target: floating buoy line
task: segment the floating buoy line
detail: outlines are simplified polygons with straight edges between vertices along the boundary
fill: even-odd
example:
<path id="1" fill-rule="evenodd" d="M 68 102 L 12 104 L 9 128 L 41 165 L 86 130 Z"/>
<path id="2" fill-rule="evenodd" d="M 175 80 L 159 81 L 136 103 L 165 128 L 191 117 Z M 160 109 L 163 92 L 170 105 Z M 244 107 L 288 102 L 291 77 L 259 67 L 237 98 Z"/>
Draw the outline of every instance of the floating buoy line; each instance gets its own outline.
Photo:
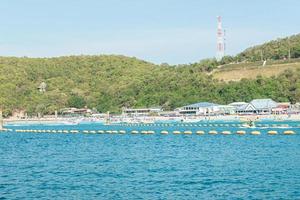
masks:
<path id="1" fill-rule="evenodd" d="M 246 135 L 244 134 L 253 135 L 260 135 L 264 133 L 270 135 L 294 135 L 297 133 L 293 130 L 284 130 L 279 132 L 278 130 L 267 130 L 263 132 L 259 130 L 251 130 L 251 128 L 245 129 L 244 130 L 240 129 L 234 131 L 232 130 L 224 130 L 220 131 L 212 129 L 210 130 L 154 130 L 123 130 L 125 129 L 119 130 L 70 130 L 62 129 L 64 130 L 40 129 L 10 129 L 2 128 L 0 132 L 5 132 L 28 133 L 37 133 L 60 134 L 77 134 L 81 133 L 86 134 L 120 134 L 122 135 L 127 133 L 130 134 L 137 134 L 148 135 L 159 134 L 166 135 L 170 134 L 177 135 L 194 135 L 192 134 L 199 135 L 234 135 L 232 134 L 241 135 Z"/>
<path id="2" fill-rule="evenodd" d="M 166 135 L 170 134 L 177 135 L 232 135 L 246 135 L 244 134 L 253 135 L 259 135 L 263 134 L 272 135 L 293 135 L 297 133 L 293 130 L 289 130 L 289 128 L 300 128 L 300 124 L 296 124 L 292 126 L 288 124 L 257 123 L 253 126 L 249 126 L 249 124 L 241 123 L 211 123 L 207 122 L 195 123 L 185 123 L 182 122 L 178 123 L 121 123 L 110 125 L 104 125 L 105 128 L 98 130 L 85 130 L 73 129 L 75 130 L 61 129 L 57 130 L 53 129 L 18 129 L 4 128 L 0 129 L 0 132 L 42 133 L 57 134 L 75 134 L 79 133 L 86 134 L 129 134 L 135 134 L 148 135 L 159 134 Z M 226 129 L 231 127 L 236 130 L 226 130 Z M 281 130 L 278 128 L 283 128 L 288 130 Z M 278 129 L 273 131 L 272 128 Z M 131 130 L 124 130 L 126 128 Z M 218 130 L 223 128 L 224 130 Z M 122 126 L 124 129 L 121 129 Z"/>

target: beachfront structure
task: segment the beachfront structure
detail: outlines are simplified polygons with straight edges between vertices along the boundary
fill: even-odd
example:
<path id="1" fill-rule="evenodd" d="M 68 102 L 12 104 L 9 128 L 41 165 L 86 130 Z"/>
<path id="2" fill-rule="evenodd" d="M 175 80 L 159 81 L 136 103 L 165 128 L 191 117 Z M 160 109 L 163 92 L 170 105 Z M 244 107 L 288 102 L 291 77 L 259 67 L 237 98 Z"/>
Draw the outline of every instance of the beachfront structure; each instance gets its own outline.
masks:
<path id="1" fill-rule="evenodd" d="M 25 119 L 27 116 L 26 110 L 22 109 L 15 109 L 12 113 L 12 114 L 11 118 L 18 119 Z"/>
<path id="2" fill-rule="evenodd" d="M 235 107 L 231 105 L 220 105 L 217 107 L 219 111 L 218 110 L 218 114 L 223 115 L 228 115 L 235 114 L 236 112 L 236 107 Z"/>
<path id="3" fill-rule="evenodd" d="M 255 99 L 248 103 L 236 108 L 238 109 L 235 111 L 240 114 L 271 114 L 273 109 L 277 108 L 279 104 L 271 99 Z"/>
<path id="4" fill-rule="evenodd" d="M 93 113 L 94 112 L 90 109 L 86 108 L 79 108 L 81 109 L 75 108 L 65 108 L 60 111 L 62 115 L 67 116 L 80 116 L 89 115 Z"/>
<path id="5" fill-rule="evenodd" d="M 176 109 L 179 115 L 208 115 L 213 114 L 219 111 L 218 104 L 207 102 L 201 102 L 193 104 L 192 104 L 181 107 Z"/>
<path id="6" fill-rule="evenodd" d="M 157 115 L 161 112 L 163 111 L 161 107 L 154 107 L 152 108 L 123 108 L 122 113 L 122 115 L 129 116 L 147 116 L 152 114 Z"/>
<path id="7" fill-rule="evenodd" d="M 238 109 L 238 108 L 247 104 L 249 103 L 243 102 L 234 102 L 229 104 L 228 105 L 228 106 L 232 106 L 236 109 Z"/>
<path id="8" fill-rule="evenodd" d="M 176 111 L 162 111 L 158 113 L 160 117 L 161 116 L 168 117 L 173 117 L 177 116 L 178 112 Z"/>

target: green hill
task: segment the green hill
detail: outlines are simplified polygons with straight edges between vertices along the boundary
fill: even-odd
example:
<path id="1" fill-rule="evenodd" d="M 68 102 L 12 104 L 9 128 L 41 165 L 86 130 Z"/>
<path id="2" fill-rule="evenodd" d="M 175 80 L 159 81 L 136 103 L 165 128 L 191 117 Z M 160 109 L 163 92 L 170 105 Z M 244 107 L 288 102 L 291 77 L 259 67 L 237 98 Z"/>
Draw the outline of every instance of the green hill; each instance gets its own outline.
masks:
<path id="1" fill-rule="evenodd" d="M 208 74 L 220 64 L 213 59 L 207 59 L 198 63 L 176 66 L 170 66 L 166 64 L 157 65 L 134 58 L 112 55 L 102 55 L 100 56 L 76 56 L 52 58 L 32 58 L 0 57 L 0 105 L 3 109 L 5 115 L 11 114 L 13 110 L 24 109 L 30 114 L 42 113 L 48 114 L 65 107 L 80 107 L 87 106 L 102 112 L 110 111 L 115 113 L 120 112 L 122 107 L 136 107 L 161 106 L 165 109 L 173 109 L 179 106 L 200 101 L 210 101 L 223 104 L 235 101 L 248 101 L 254 98 L 263 98 L 268 97 L 278 101 L 300 101 L 300 71 L 287 66 L 287 71 L 282 70 L 275 75 L 252 77 L 247 77 L 236 82 L 220 79 L 216 79 L 215 74 Z M 43 81 L 47 84 L 46 93 L 39 92 L 38 87 Z M 247 50 L 236 57 L 250 58 L 252 50 Z M 217 70 L 240 68 L 233 64 L 227 64 Z M 246 63 L 244 68 L 251 68 L 251 63 Z M 284 64 L 290 67 L 289 63 Z M 293 37 L 300 38 L 299 35 Z M 299 55 L 295 53 L 293 57 Z"/>
<path id="2" fill-rule="evenodd" d="M 248 48 L 235 56 L 228 56 L 224 57 L 220 63 L 223 64 L 228 64 L 234 62 L 253 62 L 265 60 L 276 60 L 291 59 L 300 58 L 300 34 L 296 34 L 298 35 L 293 35 L 291 36 L 270 41 L 260 45 L 258 45 Z"/>

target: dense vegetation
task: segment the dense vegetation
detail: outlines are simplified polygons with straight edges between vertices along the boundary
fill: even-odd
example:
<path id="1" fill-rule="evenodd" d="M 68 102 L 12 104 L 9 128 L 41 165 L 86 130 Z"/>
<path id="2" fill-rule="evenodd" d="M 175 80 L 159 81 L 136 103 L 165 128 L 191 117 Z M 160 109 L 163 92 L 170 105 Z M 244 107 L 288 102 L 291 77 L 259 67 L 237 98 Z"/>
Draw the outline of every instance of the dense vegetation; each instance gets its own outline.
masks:
<path id="1" fill-rule="evenodd" d="M 231 62 L 252 62 L 264 60 L 275 60 L 290 59 L 299 58 L 300 56 L 300 34 L 296 34 L 298 35 L 293 35 L 289 37 L 281 38 L 265 43 L 261 45 L 254 46 L 249 48 L 235 56 L 227 56 L 222 59 L 221 64 L 227 64 Z"/>
<path id="2" fill-rule="evenodd" d="M 170 66 L 166 64 L 157 65 L 136 59 L 122 56 L 103 56 L 76 56 L 53 58 L 32 58 L 0 57 L 0 105 L 3 109 L 5 115 L 11 114 L 13 110 L 19 109 L 26 110 L 28 114 L 35 114 L 39 112 L 43 114 L 50 114 L 65 107 L 84 107 L 95 108 L 101 112 L 109 111 L 119 113 L 122 107 L 138 107 L 161 106 L 165 109 L 172 109 L 190 103 L 202 101 L 210 101 L 223 104 L 235 101 L 249 101 L 254 98 L 262 98 L 267 97 L 279 101 L 300 101 L 300 71 L 287 71 L 279 76 L 268 78 L 258 77 L 254 80 L 243 79 L 239 82 L 231 82 L 227 83 L 215 80 L 207 73 L 220 64 L 212 58 L 194 64 L 175 66 Z M 46 92 L 41 92 L 37 89 L 42 81 L 47 84 Z M 237 55 L 247 58 L 251 55 L 251 49 Z M 265 55 L 274 55 L 274 59 L 282 57 L 273 52 L 273 47 Z M 296 38 L 300 47 L 299 35 L 291 37 Z M 293 56 L 299 56 L 295 50 Z M 267 48 L 262 46 L 253 48 Z"/>

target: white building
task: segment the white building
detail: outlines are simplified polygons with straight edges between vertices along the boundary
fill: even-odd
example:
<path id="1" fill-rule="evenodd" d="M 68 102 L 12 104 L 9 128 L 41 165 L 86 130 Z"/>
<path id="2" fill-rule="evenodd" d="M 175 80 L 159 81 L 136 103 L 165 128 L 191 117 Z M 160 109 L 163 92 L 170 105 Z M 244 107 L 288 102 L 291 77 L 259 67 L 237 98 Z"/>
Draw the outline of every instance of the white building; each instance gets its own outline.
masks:
<path id="1" fill-rule="evenodd" d="M 272 113 L 272 109 L 274 109 L 278 107 L 278 103 L 274 101 L 271 99 L 255 99 L 248 103 L 243 105 L 237 108 L 237 113 L 244 114 L 270 114 Z"/>
<path id="2" fill-rule="evenodd" d="M 218 106 L 220 105 L 212 103 L 206 102 L 199 102 L 201 103 L 197 103 L 184 106 L 176 109 L 177 113 L 181 115 L 208 115 L 216 113 L 220 110 Z"/>
<path id="3" fill-rule="evenodd" d="M 138 109 L 130 108 L 123 108 L 122 113 L 122 115 L 129 116 L 145 116 L 153 114 L 157 114 L 163 111 L 161 107 L 154 107 L 152 108 L 136 108 Z"/>

